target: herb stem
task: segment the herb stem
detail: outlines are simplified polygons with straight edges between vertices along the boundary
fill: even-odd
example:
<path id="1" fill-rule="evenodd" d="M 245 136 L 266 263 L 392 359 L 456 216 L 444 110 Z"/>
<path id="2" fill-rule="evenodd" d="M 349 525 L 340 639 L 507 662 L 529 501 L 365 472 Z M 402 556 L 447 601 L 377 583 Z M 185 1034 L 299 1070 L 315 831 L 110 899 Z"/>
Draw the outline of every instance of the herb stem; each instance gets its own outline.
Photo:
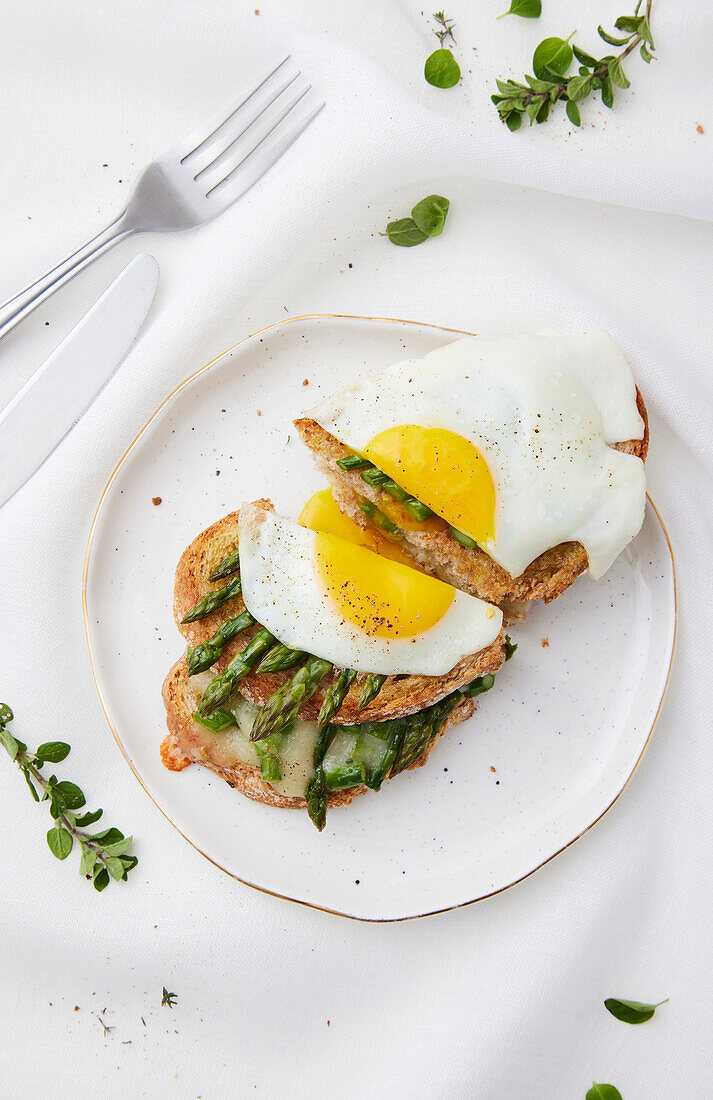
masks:
<path id="1" fill-rule="evenodd" d="M 67 816 L 65 811 L 61 810 L 55 820 L 60 821 L 65 829 L 82 845 L 94 852 L 97 860 L 106 868 L 107 864 L 107 859 L 100 844 L 91 839 L 90 835 L 76 826 Z M 44 792 L 48 791 L 49 783 L 33 763 L 26 752 L 22 750 L 17 753 L 16 760 L 22 769 L 26 769 Z"/>
<path id="2" fill-rule="evenodd" d="M 574 53 L 582 64 L 579 74 L 566 74 L 567 62 L 561 70 L 548 69 L 546 59 L 543 66 L 544 72 L 537 68 L 537 55 L 542 47 L 559 43 L 560 52 L 569 45 L 573 33 L 565 40 L 546 39 L 535 52 L 536 78 L 527 74 L 524 83 L 511 80 L 497 82 L 500 94 L 491 97 L 501 117 L 511 130 L 518 130 L 524 114 L 528 115 L 531 122 L 545 122 L 552 106 L 559 101 L 565 102 L 568 116 L 575 125 L 580 125 L 578 101 L 601 89 L 603 101 L 607 107 L 613 106 L 613 85 L 624 88 L 630 86 L 622 70 L 622 63 L 639 47 L 642 57 L 648 64 L 652 59 L 654 46 L 649 23 L 653 0 L 647 0 L 645 14 L 639 17 L 640 1 L 633 17 L 621 17 L 616 22 L 616 29 L 623 29 L 625 33 L 622 39 L 613 38 L 599 26 L 599 34 L 608 43 L 625 46 L 618 55 L 597 60 L 573 45 Z"/>

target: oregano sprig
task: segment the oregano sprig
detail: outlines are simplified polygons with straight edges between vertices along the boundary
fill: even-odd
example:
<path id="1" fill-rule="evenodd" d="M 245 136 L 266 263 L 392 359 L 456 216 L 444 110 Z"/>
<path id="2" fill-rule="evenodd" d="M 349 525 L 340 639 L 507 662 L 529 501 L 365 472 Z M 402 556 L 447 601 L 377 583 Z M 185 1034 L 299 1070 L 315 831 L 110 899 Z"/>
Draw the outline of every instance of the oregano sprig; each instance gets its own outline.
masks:
<path id="1" fill-rule="evenodd" d="M 126 881 L 128 873 L 137 865 L 137 857 L 130 854 L 133 837 L 126 838 L 117 828 L 111 828 L 92 834 L 85 831 L 85 827 L 94 824 L 102 815 L 102 809 L 77 815 L 76 811 L 85 806 L 86 800 L 83 792 L 77 785 L 66 780 L 58 780 L 55 775 L 45 776 L 41 770 L 46 763 L 58 763 L 65 759 L 71 750 L 70 745 L 61 741 L 43 743 L 35 752 L 29 751 L 26 745 L 14 737 L 7 728 L 13 717 L 13 711 L 5 704 L 0 704 L 0 743 L 20 769 L 35 801 L 48 801 L 54 824 L 47 834 L 47 844 L 55 857 L 63 861 L 70 854 L 76 839 L 81 851 L 79 873 L 92 880 L 95 889 L 100 892 L 108 885 L 111 879 Z"/>
<path id="2" fill-rule="evenodd" d="M 457 85 L 461 77 L 460 68 L 451 51 L 445 44 L 450 41 L 454 46 L 456 42 L 453 31 L 454 21 L 445 16 L 442 10 L 432 14 L 437 27 L 432 31 L 439 42 L 439 48 L 431 53 L 426 60 L 424 67 L 424 76 L 427 82 L 433 86 L 443 89 L 447 89 Z"/>
<path id="3" fill-rule="evenodd" d="M 433 32 L 442 48 L 449 39 L 455 46 L 456 42 L 453 31 L 455 24 L 450 18 L 446 17 L 443 11 L 433 12 L 433 18 L 436 24 L 436 28 Z"/>
<path id="4" fill-rule="evenodd" d="M 509 80 L 497 80 L 498 94 L 491 97 L 503 122 L 513 131 L 519 129 L 526 114 L 532 124 L 545 122 L 555 103 L 563 102 L 569 120 L 576 126 L 581 125 L 579 102 L 599 91 L 602 101 L 608 109 L 614 104 L 614 88 L 628 89 L 630 83 L 623 70 L 623 62 L 637 48 L 643 60 L 650 64 L 655 50 L 650 24 L 652 0 L 648 0 L 642 15 L 643 0 L 638 0 L 632 16 L 621 16 L 616 20 L 615 29 L 623 33 L 618 36 L 607 33 L 600 25 L 597 32 L 607 44 L 624 47 L 618 55 L 609 54 L 598 59 L 568 41 L 556 38 L 545 39 L 537 48 L 533 60 L 534 75 L 525 74 L 525 83 Z M 580 64 L 577 74 L 567 73 L 574 56 Z"/>

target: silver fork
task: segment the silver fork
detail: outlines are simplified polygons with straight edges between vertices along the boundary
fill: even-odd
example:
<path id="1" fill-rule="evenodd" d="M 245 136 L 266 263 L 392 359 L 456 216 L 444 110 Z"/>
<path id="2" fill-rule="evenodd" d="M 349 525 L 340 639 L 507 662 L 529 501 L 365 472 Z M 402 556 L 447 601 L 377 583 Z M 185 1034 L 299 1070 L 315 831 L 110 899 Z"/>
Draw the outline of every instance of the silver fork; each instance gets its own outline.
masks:
<path id="1" fill-rule="evenodd" d="M 137 232 L 184 230 L 209 222 L 244 194 L 283 154 L 323 108 L 323 101 L 310 107 L 309 86 L 298 72 L 290 76 L 285 69 L 289 55 L 253 87 L 247 89 L 226 114 L 223 110 L 148 166 L 141 175 L 125 209 L 109 226 L 47 274 L 0 306 L 0 339 L 21 320 L 93 260 L 122 239 Z"/>

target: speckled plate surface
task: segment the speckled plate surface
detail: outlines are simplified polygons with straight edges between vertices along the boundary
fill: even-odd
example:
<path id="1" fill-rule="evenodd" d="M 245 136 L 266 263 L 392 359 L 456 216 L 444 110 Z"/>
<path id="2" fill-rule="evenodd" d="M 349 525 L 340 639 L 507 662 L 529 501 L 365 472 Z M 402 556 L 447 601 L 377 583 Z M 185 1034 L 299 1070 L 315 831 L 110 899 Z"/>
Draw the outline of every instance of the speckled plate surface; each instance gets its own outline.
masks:
<path id="1" fill-rule="evenodd" d="M 668 680 L 676 632 L 675 570 L 666 532 L 650 500 L 642 532 L 599 583 L 585 577 L 550 607 L 535 605 L 527 622 L 510 631 L 520 647 L 472 718 L 449 733 L 422 770 L 406 774 L 345 808 L 332 810 L 320 836 L 302 811 L 272 809 L 246 800 L 204 769 L 192 767 L 177 775 L 162 768 L 157 750 L 166 730 L 160 690 L 165 673 L 184 648 L 171 616 L 173 570 L 183 548 L 204 527 L 245 500 L 270 495 L 279 511 L 295 518 L 304 500 L 322 484 L 290 421 L 340 384 L 373 372 L 406 355 L 420 355 L 463 334 L 435 326 L 392 320 L 318 316 L 288 320 L 250 337 L 193 375 L 163 403 L 124 455 L 103 493 L 92 528 L 85 562 L 84 611 L 91 661 L 106 718 L 138 780 L 183 836 L 225 871 L 255 888 L 365 921 L 403 919 L 454 908 L 501 891 L 538 869 L 589 829 L 616 800 L 639 763 L 657 718 Z"/>

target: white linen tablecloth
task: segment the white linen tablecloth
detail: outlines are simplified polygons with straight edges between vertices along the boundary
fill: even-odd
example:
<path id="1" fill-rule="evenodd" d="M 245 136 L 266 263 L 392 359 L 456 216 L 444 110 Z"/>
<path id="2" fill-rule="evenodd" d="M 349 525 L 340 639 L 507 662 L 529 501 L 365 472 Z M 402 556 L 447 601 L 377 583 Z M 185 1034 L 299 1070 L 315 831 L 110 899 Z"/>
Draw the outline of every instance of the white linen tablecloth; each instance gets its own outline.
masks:
<path id="1" fill-rule="evenodd" d="M 97 895 L 44 846 L 48 819 L 7 761 L 0 765 L 3 817 L 0 971 L 0 1095 L 78 1097 L 371 1096 L 578 1100 L 594 1080 L 616 1083 L 625 1099 L 711 1096 L 710 1006 L 713 753 L 711 749 L 712 424 L 713 126 L 706 88 L 713 24 L 705 3 L 653 5 L 658 63 L 630 62 L 631 87 L 612 113 L 585 102 L 583 130 L 573 133 L 563 117 L 513 136 L 499 124 L 488 98 L 496 76 L 523 74 L 539 39 L 578 28 L 577 41 L 594 50 L 596 22 L 610 25 L 627 4 L 547 1 L 541 20 L 495 19 L 506 0 L 453 5 L 464 84 L 446 93 L 424 85 L 421 65 L 432 47 L 427 14 L 415 2 L 126 0 L 29 0 L 2 11 L 2 300 L 100 229 L 120 208 L 138 171 L 288 48 L 328 102 L 327 110 L 282 163 L 230 212 L 195 233 L 125 242 L 66 288 L 0 344 L 0 406 L 7 401 L 134 252 L 144 247 L 161 261 L 162 285 L 142 339 L 88 413 L 33 480 L 0 513 L 0 697 L 15 708 L 15 734 L 32 745 L 49 736 L 69 740 L 74 750 L 64 769 L 113 822 L 134 833 L 140 863 L 129 882 Z M 90 674 L 81 619 L 81 564 L 97 497 L 121 452 L 165 394 L 188 373 L 246 334 L 283 316 L 323 311 L 406 317 L 468 328 L 607 327 L 623 343 L 646 397 L 651 419 L 650 489 L 673 536 L 679 583 L 679 643 L 669 696 L 651 745 L 629 788 L 598 826 L 535 877 L 493 899 L 443 916 L 388 927 L 353 923 L 263 896 L 230 880 L 183 841 L 139 788 L 108 732 Z M 443 191 L 453 204 L 445 234 L 419 249 L 395 249 L 378 232 L 430 191 Z M 669 1003 L 644 1027 L 630 1028 L 607 1015 L 600 1002 L 608 994 Z M 160 1007 L 162 985 L 179 993 L 176 1008 Z"/>

